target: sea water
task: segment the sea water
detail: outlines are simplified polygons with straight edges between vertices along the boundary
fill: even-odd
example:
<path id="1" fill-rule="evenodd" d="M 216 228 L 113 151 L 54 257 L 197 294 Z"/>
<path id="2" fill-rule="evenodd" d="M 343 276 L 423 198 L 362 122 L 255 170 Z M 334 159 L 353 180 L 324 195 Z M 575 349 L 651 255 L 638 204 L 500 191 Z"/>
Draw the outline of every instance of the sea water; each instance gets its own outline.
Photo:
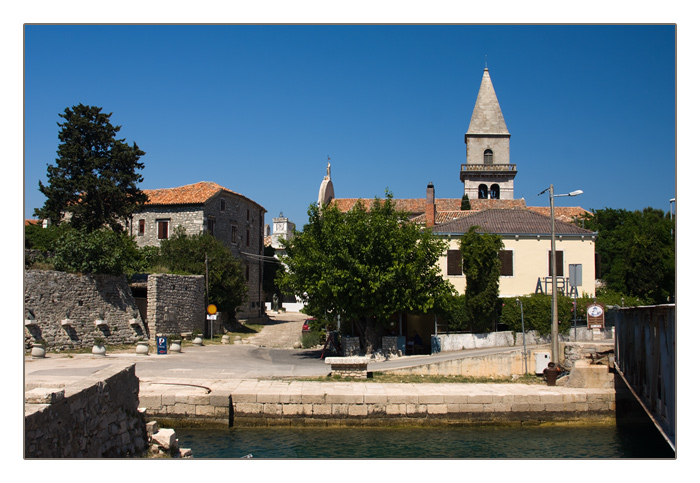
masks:
<path id="1" fill-rule="evenodd" d="M 451 426 L 429 427 L 348 427 L 338 428 L 316 427 L 244 427 L 218 430 L 206 429 L 175 429 L 181 447 L 191 448 L 195 458 L 242 458 L 250 455 L 254 458 L 402 459 L 441 458 L 457 459 L 606 458 L 674 458 L 675 454 L 655 428 L 648 425 L 620 426 L 613 424 L 597 424 L 586 426 Z"/>

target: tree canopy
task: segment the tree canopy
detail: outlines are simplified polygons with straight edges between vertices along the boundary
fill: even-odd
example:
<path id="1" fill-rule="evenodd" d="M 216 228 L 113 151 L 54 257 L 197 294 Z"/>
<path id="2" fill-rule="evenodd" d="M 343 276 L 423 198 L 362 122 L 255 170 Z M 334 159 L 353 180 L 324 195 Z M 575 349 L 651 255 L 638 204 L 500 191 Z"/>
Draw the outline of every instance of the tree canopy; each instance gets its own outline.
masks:
<path id="1" fill-rule="evenodd" d="M 183 229 L 176 229 L 173 236 L 166 240 L 162 240 L 160 248 L 160 263 L 175 273 L 204 275 L 208 263 L 209 302 L 214 304 L 222 311 L 235 315 L 235 309 L 243 304 L 247 299 L 247 286 L 241 264 L 223 243 L 208 233 L 196 235 L 186 235 Z"/>
<path id="2" fill-rule="evenodd" d="M 646 208 L 642 211 L 632 211 L 606 208 L 601 210 L 592 210 L 593 214 L 584 219 L 584 227 L 599 233 L 595 249 L 600 258 L 600 277 L 611 290 L 639 297 L 650 303 L 667 303 L 675 294 L 675 238 L 674 225 L 669 214 L 657 209 Z"/>
<path id="3" fill-rule="evenodd" d="M 407 214 L 396 210 L 392 195 L 388 192 L 385 200 L 376 199 L 371 203 L 358 202 L 350 212 L 342 213 L 333 204 L 321 207 L 313 203 L 309 209 L 309 223 L 289 241 L 284 242 L 287 254 L 282 260 L 289 269 L 279 276 L 280 287 L 287 293 L 299 296 L 307 303 L 306 313 L 322 319 L 332 319 L 339 315 L 345 321 L 350 321 L 360 335 L 362 348 L 369 353 L 376 346 L 392 315 L 399 312 L 424 313 L 433 310 L 440 299 L 453 291 L 452 286 L 442 278 L 437 262 L 446 245 L 428 230 L 424 230 L 409 221 Z"/>
<path id="4" fill-rule="evenodd" d="M 142 176 L 136 172 L 145 166 L 138 160 L 145 154 L 134 142 L 131 147 L 122 140 L 114 138 L 122 126 L 112 126 L 109 121 L 112 114 L 101 113 L 103 108 L 79 104 L 71 108 L 66 108 L 63 114 L 58 115 L 66 121 L 57 125 L 61 128 L 58 135 L 60 143 L 57 152 L 56 164 L 47 166 L 47 186 L 39 181 L 39 191 L 47 197 L 43 207 L 35 210 L 35 215 L 42 219 L 49 219 L 54 223 L 60 223 L 64 213 L 71 215 L 70 222 L 73 227 L 92 231 L 107 226 L 119 232 L 124 221 L 144 204 L 147 196 L 136 185 L 142 181 Z"/>
<path id="5" fill-rule="evenodd" d="M 465 304 L 466 310 L 466 318 L 472 332 L 481 332 L 490 330 L 494 328 L 498 317 L 499 282 L 501 263 L 498 255 L 503 246 L 502 238 L 498 235 L 486 233 L 481 234 L 476 232 L 477 226 L 472 226 L 461 238 L 460 245 L 463 261 L 463 269 L 466 279 Z"/>

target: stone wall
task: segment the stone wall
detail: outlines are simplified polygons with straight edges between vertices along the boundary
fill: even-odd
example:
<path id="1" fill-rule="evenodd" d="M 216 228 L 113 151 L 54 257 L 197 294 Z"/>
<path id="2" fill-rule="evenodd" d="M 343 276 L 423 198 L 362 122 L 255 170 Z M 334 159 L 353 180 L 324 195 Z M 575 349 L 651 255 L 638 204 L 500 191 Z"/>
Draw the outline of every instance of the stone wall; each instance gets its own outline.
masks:
<path id="1" fill-rule="evenodd" d="M 156 333 L 165 335 L 187 333 L 196 329 L 204 333 L 206 317 L 204 276 L 194 275 L 151 274 L 148 278 L 147 287 L 147 319 L 151 339 L 155 339 Z"/>
<path id="2" fill-rule="evenodd" d="M 240 382 L 233 388 L 212 388 L 210 393 L 193 394 L 191 389 L 180 388 L 182 394 L 166 392 L 160 387 L 142 391 L 140 405 L 145 408 L 147 416 L 175 426 L 315 425 L 323 426 L 340 425 L 384 425 L 408 424 L 412 425 L 512 423 L 567 422 L 605 420 L 615 420 L 615 391 L 611 388 L 586 389 L 566 388 L 519 384 L 448 384 L 449 390 L 435 390 L 432 384 L 383 384 L 358 382 L 342 385 L 313 381 L 280 381 L 246 380 Z"/>
<path id="3" fill-rule="evenodd" d="M 38 339 L 44 339 L 48 347 L 57 350 L 86 347 L 91 347 L 96 337 L 105 339 L 108 345 L 134 343 L 146 334 L 146 329 L 139 313 L 125 276 L 101 275 L 84 275 L 53 271 L 29 270 L 24 272 L 24 306 L 25 344 L 27 348 Z"/>
<path id="4" fill-rule="evenodd" d="M 480 334 L 437 334 L 439 351 L 456 351 L 468 349 L 494 347 L 510 347 L 523 345 L 522 332 L 515 333 L 511 331 L 503 331 Z M 573 328 L 569 330 L 568 334 L 560 333 L 560 340 L 564 342 L 585 342 L 613 338 L 613 332 L 612 328 L 599 331 L 591 330 L 584 327 L 578 327 L 575 332 Z M 525 341 L 528 346 L 552 343 L 549 335 L 543 337 L 536 331 L 526 331 Z"/>
<path id="5" fill-rule="evenodd" d="M 119 365 L 110 366 L 76 383 L 63 387 L 27 387 L 25 394 L 25 413 L 24 458 L 100 458 L 134 456 L 140 455 L 147 447 L 146 423 L 138 410 L 139 381 L 135 374 L 135 365 L 131 364 L 126 367 Z"/>

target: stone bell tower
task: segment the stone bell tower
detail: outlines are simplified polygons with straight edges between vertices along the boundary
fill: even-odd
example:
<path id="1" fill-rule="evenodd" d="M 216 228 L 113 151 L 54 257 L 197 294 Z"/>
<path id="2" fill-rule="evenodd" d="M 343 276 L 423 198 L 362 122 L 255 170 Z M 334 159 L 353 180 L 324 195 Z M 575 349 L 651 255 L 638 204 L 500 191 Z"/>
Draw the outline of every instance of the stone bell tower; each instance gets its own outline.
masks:
<path id="1" fill-rule="evenodd" d="M 464 193 L 468 195 L 470 200 L 481 199 L 514 199 L 514 179 L 517 173 L 516 164 L 510 164 L 510 136 L 490 77 L 488 68 L 485 68 L 480 88 L 467 132 L 465 136 L 466 152 L 466 164 L 461 164 L 460 178 L 464 183 Z"/>

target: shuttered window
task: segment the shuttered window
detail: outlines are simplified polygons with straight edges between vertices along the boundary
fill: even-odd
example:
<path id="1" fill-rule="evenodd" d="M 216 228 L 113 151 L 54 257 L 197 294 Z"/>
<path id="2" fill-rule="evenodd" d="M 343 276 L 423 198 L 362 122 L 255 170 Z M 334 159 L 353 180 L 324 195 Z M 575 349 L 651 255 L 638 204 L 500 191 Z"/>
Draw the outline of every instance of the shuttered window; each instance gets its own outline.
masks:
<path id="1" fill-rule="evenodd" d="M 144 219 L 140 219 L 139 221 L 138 219 L 138 234 L 139 236 L 143 236 L 145 232 L 145 221 Z"/>
<path id="2" fill-rule="evenodd" d="M 502 276 L 513 276 L 513 250 L 501 250 L 499 253 L 499 258 L 501 263 L 500 274 Z"/>
<path id="3" fill-rule="evenodd" d="M 556 266 L 557 276 L 563 276 L 563 251 L 556 250 Z M 548 253 L 548 275 L 552 277 L 551 258 L 551 249 Z"/>
<path id="4" fill-rule="evenodd" d="M 462 256 L 460 250 L 447 250 L 447 275 L 462 275 Z"/>
<path id="5" fill-rule="evenodd" d="M 158 239 L 167 239 L 168 237 L 168 229 L 169 221 L 167 220 L 159 220 L 158 222 L 157 220 L 158 235 Z"/>

